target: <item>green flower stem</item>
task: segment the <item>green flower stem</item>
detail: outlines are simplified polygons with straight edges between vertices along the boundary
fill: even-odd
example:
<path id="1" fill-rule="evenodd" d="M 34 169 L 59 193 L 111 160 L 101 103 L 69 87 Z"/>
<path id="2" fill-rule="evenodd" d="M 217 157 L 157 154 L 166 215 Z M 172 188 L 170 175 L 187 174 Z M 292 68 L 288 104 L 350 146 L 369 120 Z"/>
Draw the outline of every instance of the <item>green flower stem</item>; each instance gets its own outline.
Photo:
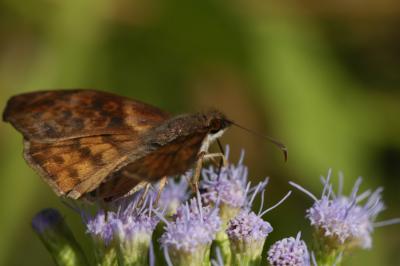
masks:
<path id="1" fill-rule="evenodd" d="M 326 237 L 322 235 L 324 233 L 316 231 L 318 232 L 314 232 L 313 239 L 313 244 L 315 252 L 316 258 L 318 265 L 323 266 L 329 266 L 333 265 L 340 266 L 342 261 L 337 259 L 344 250 L 345 246 L 343 245 L 339 245 L 337 239 L 331 239 Z"/>
<path id="2" fill-rule="evenodd" d="M 261 241 L 252 241 L 251 243 L 244 241 L 238 241 L 235 243 L 231 242 L 232 264 L 230 265 L 237 266 L 256 266 L 260 265 L 262 252 L 265 241 L 265 239 Z"/>
<path id="3" fill-rule="evenodd" d="M 252 258 L 249 256 L 248 256 L 241 254 L 237 254 L 239 253 L 232 255 L 232 266 L 259 266 L 261 262 L 261 256 L 257 258 Z"/>
<path id="4" fill-rule="evenodd" d="M 209 266 L 211 265 L 210 258 L 210 245 L 205 245 L 207 246 L 198 247 L 196 251 L 192 253 L 184 252 L 180 250 L 169 250 L 169 255 L 174 266 Z"/>
<path id="5" fill-rule="evenodd" d="M 52 256 L 56 264 L 60 266 L 85 266 L 89 264 L 82 250 L 62 216 L 55 209 L 45 209 L 36 215 L 32 222 L 33 228 L 46 248 Z"/>
<path id="6" fill-rule="evenodd" d="M 149 251 L 150 243 L 152 235 L 144 234 L 142 235 L 138 235 L 133 239 L 125 241 L 120 241 L 117 252 L 118 254 L 118 259 L 119 265 L 124 266 L 145 266 L 149 265 L 149 255 L 148 257 Z"/>
<path id="7" fill-rule="evenodd" d="M 341 264 L 341 260 L 338 261 L 337 259 L 340 253 L 341 252 L 332 252 L 325 254 L 323 252 L 319 252 L 317 253 L 316 254 L 316 260 L 318 265 L 321 266 L 333 266 L 331 265 L 340 266 Z"/>
<path id="8" fill-rule="evenodd" d="M 97 255 L 97 265 L 100 266 L 118 266 L 117 252 L 115 248 L 112 246 L 104 250 L 103 251 L 98 257 Z"/>
<path id="9" fill-rule="evenodd" d="M 104 240 L 97 236 L 93 236 L 92 241 L 92 248 L 94 251 L 95 260 L 95 264 L 98 266 L 118 266 L 118 251 L 116 241 L 112 241 L 111 243 L 105 244 Z"/>
<path id="10" fill-rule="evenodd" d="M 227 235 L 225 232 L 225 230 L 218 232 L 216 236 L 215 243 L 219 249 L 221 253 L 224 263 L 224 265 L 231 265 L 232 257 L 230 246 L 230 243 Z"/>
<path id="11" fill-rule="evenodd" d="M 240 208 L 233 207 L 227 204 L 222 203 L 220 206 L 220 216 L 222 224 L 221 226 L 221 230 L 217 233 L 215 242 L 217 246 L 220 250 L 224 263 L 224 265 L 231 265 L 232 257 L 232 256 L 229 239 L 226 233 L 226 230 L 228 226 L 228 222 L 238 214 L 240 210 Z"/>

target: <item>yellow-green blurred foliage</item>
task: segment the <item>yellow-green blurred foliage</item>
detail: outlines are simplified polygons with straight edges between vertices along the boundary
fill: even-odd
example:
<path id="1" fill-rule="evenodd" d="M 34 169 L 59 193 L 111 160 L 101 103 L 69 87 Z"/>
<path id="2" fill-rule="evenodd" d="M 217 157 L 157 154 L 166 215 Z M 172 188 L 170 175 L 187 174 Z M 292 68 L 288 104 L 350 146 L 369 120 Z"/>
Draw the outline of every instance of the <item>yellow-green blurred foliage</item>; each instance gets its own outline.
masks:
<path id="1" fill-rule="evenodd" d="M 203 0 L 199 1 L 177 0 L 164 1 L 156 0 L 39 0 L 35 1 L 1 0 L 0 5 L 0 109 L 4 108 L 7 99 L 14 94 L 29 91 L 54 88 L 97 88 L 139 99 L 175 113 L 189 112 L 212 107 L 218 108 L 240 124 L 283 140 L 289 148 L 289 161 L 285 164 L 278 150 L 264 140 L 233 127 L 222 140 L 232 146 L 233 158 L 237 158 L 241 148 L 245 148 L 251 177 L 256 180 L 268 175 L 271 179 L 267 199 L 271 205 L 289 189 L 287 180 L 293 180 L 319 193 L 319 175 L 326 173 L 329 167 L 344 171 L 347 189 L 358 175 L 365 177 L 364 188 L 385 185 L 385 200 L 389 208 L 381 218 L 400 216 L 399 192 L 400 186 L 400 6 L 396 0 L 374 1 L 319 1 Z M 66 208 L 22 158 L 22 136 L 8 124 L 0 123 L 0 265 L 52 265 L 51 259 L 30 228 L 30 219 L 39 209 L 50 206 L 60 208 L 86 248 L 88 243 L 78 216 Z M 400 242 L 399 225 L 376 229 L 374 236 L 374 249 L 357 252 L 346 261 L 345 265 L 400 265 Z M 280 238 L 295 234 L 299 230 L 310 233 L 308 222 L 302 217 L 311 200 L 297 191 L 287 202 L 266 216 L 275 229 L 267 241 L 267 245 Z"/>

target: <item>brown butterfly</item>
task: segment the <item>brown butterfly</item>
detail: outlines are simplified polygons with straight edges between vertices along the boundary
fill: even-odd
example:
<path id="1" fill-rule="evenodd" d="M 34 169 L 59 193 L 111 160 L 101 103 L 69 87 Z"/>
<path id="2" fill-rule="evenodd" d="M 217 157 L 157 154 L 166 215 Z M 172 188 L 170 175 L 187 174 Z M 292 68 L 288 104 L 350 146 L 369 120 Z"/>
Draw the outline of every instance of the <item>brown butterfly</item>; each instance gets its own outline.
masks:
<path id="1" fill-rule="evenodd" d="M 109 93 L 92 90 L 63 90 L 61 91 L 44 91 L 28 93 L 15 96 L 9 99 L 3 115 L 3 120 L 11 123 L 24 136 L 24 156 L 29 165 L 38 172 L 51 187 L 57 195 L 78 199 L 84 196 L 96 195 L 99 199 L 110 200 L 123 196 L 142 181 L 150 182 L 159 180 L 163 177 L 181 174 L 191 168 L 201 155 L 206 153 L 211 142 L 221 135 L 233 123 L 217 110 L 203 113 L 187 114 L 172 117 L 164 111 L 139 101 L 126 98 Z"/>

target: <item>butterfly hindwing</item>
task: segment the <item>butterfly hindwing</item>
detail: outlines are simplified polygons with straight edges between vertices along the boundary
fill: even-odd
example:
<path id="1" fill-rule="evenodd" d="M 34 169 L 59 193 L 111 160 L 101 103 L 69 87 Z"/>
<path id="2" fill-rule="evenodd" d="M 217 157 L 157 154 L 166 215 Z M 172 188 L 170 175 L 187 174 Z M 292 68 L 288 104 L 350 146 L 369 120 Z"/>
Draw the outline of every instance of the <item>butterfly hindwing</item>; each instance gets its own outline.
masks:
<path id="1" fill-rule="evenodd" d="M 203 142 L 206 132 L 200 132 L 189 135 L 190 136 L 179 137 L 168 143 L 151 151 L 146 155 L 131 162 L 109 176 L 106 181 L 101 184 L 96 191 L 95 195 L 103 199 L 113 200 L 122 196 L 129 192 L 133 187 L 142 181 L 155 181 L 160 179 L 165 176 L 173 176 L 185 173 L 196 160 L 197 158 L 198 152 Z"/>
<path id="2" fill-rule="evenodd" d="M 111 173 L 128 162 L 128 152 L 138 144 L 128 135 L 112 135 L 108 136 L 94 136 L 48 143 L 42 143 L 33 141 L 25 140 L 24 149 L 25 158 L 28 162 L 43 178 L 53 189 L 59 195 L 65 195 L 72 198 L 78 198 L 82 195 L 94 189 Z"/>

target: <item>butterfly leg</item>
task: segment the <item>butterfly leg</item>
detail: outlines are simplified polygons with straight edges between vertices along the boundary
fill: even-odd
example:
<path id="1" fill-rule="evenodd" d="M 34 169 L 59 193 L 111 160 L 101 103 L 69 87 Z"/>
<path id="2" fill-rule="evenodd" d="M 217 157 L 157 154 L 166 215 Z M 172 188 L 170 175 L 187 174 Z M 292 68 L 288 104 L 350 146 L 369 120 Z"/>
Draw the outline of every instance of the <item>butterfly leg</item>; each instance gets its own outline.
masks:
<path id="1" fill-rule="evenodd" d="M 168 182 L 167 176 L 165 176 L 160 180 L 159 187 L 156 200 L 155 203 L 155 205 L 157 205 L 160 199 L 162 191 L 163 191 L 165 187 Z"/>
<path id="2" fill-rule="evenodd" d="M 204 160 L 213 160 L 215 162 L 214 160 L 217 158 L 220 158 L 222 160 L 223 164 L 223 166 L 227 166 L 228 165 L 228 161 L 223 153 L 208 153 L 210 154 L 205 154 L 203 157 Z"/>
<path id="3" fill-rule="evenodd" d="M 151 183 L 144 181 L 143 182 L 147 184 L 144 184 L 144 190 L 142 195 L 141 196 L 137 206 L 142 206 L 145 202 L 145 200 L 148 194 L 149 190 L 151 186 Z"/>
<path id="4" fill-rule="evenodd" d="M 218 167 L 218 172 L 217 170 L 218 176 L 219 176 L 223 167 L 227 167 L 228 163 L 228 161 L 224 153 L 220 152 L 222 153 L 214 153 L 206 154 L 205 156 L 206 158 L 204 159 L 209 159 L 213 161 Z M 216 158 L 220 158 L 220 160 L 218 162 Z"/>
<path id="5" fill-rule="evenodd" d="M 222 153 L 210 153 L 206 154 L 205 152 L 200 152 L 197 159 L 195 167 L 193 176 L 191 182 L 191 186 L 194 193 L 199 189 L 198 185 L 201 173 L 201 171 L 203 164 L 205 160 L 213 160 L 213 161 L 217 158 L 221 158 L 223 163 L 223 166 L 227 166 L 228 162 L 224 154 Z"/>
<path id="6" fill-rule="evenodd" d="M 136 186 L 131 189 L 127 195 L 131 195 L 141 190 L 146 188 L 146 186 L 150 183 L 146 181 L 142 181 L 140 182 L 136 185 Z"/>
<path id="7" fill-rule="evenodd" d="M 199 189 L 198 185 L 201 172 L 201 169 L 203 164 L 204 158 L 206 154 L 205 152 L 200 152 L 198 155 L 198 159 L 197 159 L 195 167 L 193 176 L 190 183 L 193 192 L 196 193 Z"/>

